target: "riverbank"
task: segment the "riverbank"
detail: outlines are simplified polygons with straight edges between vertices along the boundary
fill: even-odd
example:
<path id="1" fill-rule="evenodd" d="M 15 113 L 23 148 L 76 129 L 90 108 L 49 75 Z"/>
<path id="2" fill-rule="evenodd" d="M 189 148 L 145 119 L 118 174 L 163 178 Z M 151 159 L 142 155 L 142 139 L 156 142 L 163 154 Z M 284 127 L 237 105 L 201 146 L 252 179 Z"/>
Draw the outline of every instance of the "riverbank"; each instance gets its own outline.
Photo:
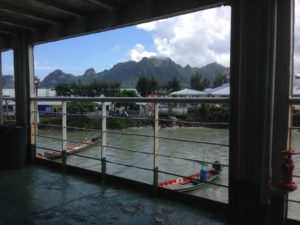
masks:
<path id="1" fill-rule="evenodd" d="M 159 123 L 161 128 L 172 127 L 176 126 L 177 127 L 199 127 L 222 128 L 228 128 L 228 122 L 211 122 L 195 121 L 191 115 L 190 117 L 186 117 L 174 118 L 171 119 L 167 117 L 161 117 Z M 153 127 L 154 123 L 153 118 L 126 118 L 128 117 L 121 118 L 111 117 L 107 117 L 107 129 L 125 129 L 135 127 Z M 84 116 L 68 116 L 67 121 L 67 125 L 70 129 L 74 128 L 97 129 L 101 129 L 101 118 Z M 55 126 L 61 126 L 61 117 L 41 117 L 39 123 L 41 129 L 48 129 L 50 128 L 55 129 Z"/>

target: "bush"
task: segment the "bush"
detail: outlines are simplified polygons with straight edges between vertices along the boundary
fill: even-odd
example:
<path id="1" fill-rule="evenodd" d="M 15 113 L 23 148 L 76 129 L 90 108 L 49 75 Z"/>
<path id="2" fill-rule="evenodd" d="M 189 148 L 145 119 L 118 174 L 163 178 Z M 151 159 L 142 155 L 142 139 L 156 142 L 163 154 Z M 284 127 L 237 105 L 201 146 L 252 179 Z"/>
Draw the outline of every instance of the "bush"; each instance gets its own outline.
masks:
<path id="1" fill-rule="evenodd" d="M 69 116 L 67 119 L 67 125 L 70 127 L 75 127 L 91 129 L 101 129 L 102 124 L 101 123 L 101 118 L 96 118 L 77 116 Z M 132 120 L 115 118 L 109 118 L 108 116 L 107 121 L 107 128 L 110 129 L 124 129 L 137 126 L 137 125 L 136 121 Z M 42 125 L 61 125 L 61 118 L 59 117 L 44 117 L 40 119 L 40 124 Z"/>

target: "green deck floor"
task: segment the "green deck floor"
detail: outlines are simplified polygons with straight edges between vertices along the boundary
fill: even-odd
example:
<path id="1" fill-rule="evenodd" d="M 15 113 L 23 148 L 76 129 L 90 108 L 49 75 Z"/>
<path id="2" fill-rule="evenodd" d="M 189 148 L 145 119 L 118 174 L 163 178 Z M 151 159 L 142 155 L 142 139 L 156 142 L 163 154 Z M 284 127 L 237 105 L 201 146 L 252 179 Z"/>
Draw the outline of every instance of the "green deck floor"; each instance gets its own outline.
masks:
<path id="1" fill-rule="evenodd" d="M 39 224 L 56 225 L 86 224 L 90 225 L 94 224 L 125 225 L 141 225 L 145 224 L 150 225 L 166 224 L 183 225 L 213 225 L 228 224 L 215 215 L 186 205 L 163 199 L 155 198 L 145 194 L 137 192 L 124 188 L 111 185 L 105 185 L 90 179 L 68 174 L 64 174 L 48 168 L 37 166 L 25 166 L 27 167 L 17 170 L 0 171 L 0 225 L 35 225 Z"/>

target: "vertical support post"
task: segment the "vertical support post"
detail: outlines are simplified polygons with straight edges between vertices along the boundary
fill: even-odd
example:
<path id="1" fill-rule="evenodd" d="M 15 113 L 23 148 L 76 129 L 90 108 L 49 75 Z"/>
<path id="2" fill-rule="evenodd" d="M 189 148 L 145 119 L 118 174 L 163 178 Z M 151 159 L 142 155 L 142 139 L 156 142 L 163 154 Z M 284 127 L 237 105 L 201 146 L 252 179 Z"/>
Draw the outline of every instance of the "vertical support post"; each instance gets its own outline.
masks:
<path id="1" fill-rule="evenodd" d="M 30 110 L 31 112 L 30 117 L 30 121 L 31 127 L 30 125 L 31 139 L 31 159 L 34 159 L 36 156 L 36 150 L 38 130 L 38 104 L 37 100 L 33 101 L 34 100 L 30 100 Z M 30 98 L 33 97 L 38 97 L 38 90 L 36 89 L 34 71 L 34 65 L 33 60 L 34 58 L 33 53 L 33 49 L 32 46 L 29 50 L 30 59 L 29 68 L 30 73 L 29 74 L 29 80 L 30 94 Z"/>
<path id="2" fill-rule="evenodd" d="M 289 113 L 288 118 L 288 132 L 287 136 L 288 134 L 287 140 L 288 138 L 287 144 L 287 148 L 285 149 L 290 150 L 292 150 L 292 134 L 293 118 L 293 111 L 292 106 L 287 107 L 289 108 L 288 113 Z"/>
<path id="3" fill-rule="evenodd" d="M 31 126 L 31 144 L 32 149 L 31 151 L 33 160 L 36 156 L 36 145 L 37 135 L 38 123 L 37 116 L 38 112 L 37 101 L 33 100 L 31 100 L 30 109 L 31 107 L 31 114 L 30 118 Z"/>
<path id="4" fill-rule="evenodd" d="M 3 117 L 3 81 L 2 77 L 3 79 L 2 74 L 2 53 L 0 50 L 0 125 L 3 125 L 4 122 Z"/>
<path id="5" fill-rule="evenodd" d="M 105 102 L 102 102 L 101 119 L 102 117 L 101 135 L 101 168 L 102 180 L 105 181 L 106 173 L 106 135 L 107 135 L 106 131 L 107 129 L 106 124 L 107 120 L 106 113 L 106 106 Z"/>
<path id="6" fill-rule="evenodd" d="M 30 95 L 29 80 L 30 73 L 34 72 L 30 70 L 30 66 L 33 57 L 32 52 L 32 46 L 27 44 L 26 39 L 26 34 L 24 31 L 17 46 L 14 50 L 14 61 L 15 83 L 15 90 L 16 112 L 16 124 L 19 126 L 25 126 L 29 125 L 29 120 L 28 122 L 29 114 L 28 116 L 30 103 L 29 102 Z"/>
<path id="7" fill-rule="evenodd" d="M 232 15 L 231 20 L 231 76 L 230 89 L 231 93 L 230 102 L 230 146 L 229 203 L 232 213 L 239 223 L 252 224 L 256 223 L 277 225 L 282 223 L 284 207 L 284 195 L 278 190 L 273 193 L 281 174 L 280 169 L 281 150 L 286 148 L 288 130 L 288 79 L 291 74 L 292 28 L 292 0 L 268 0 L 264 1 L 256 0 L 231 0 Z"/>
<path id="8" fill-rule="evenodd" d="M 67 103 L 66 101 L 62 101 L 62 165 L 64 170 L 67 162 L 67 153 L 66 155 L 67 147 Z"/>
<path id="9" fill-rule="evenodd" d="M 14 62 L 15 84 L 15 92 L 16 114 L 16 125 L 24 127 L 25 129 L 24 137 L 26 137 L 26 143 L 25 141 L 26 149 L 26 158 L 27 162 L 31 162 L 32 160 L 31 131 L 31 105 L 30 98 L 32 95 L 32 87 L 34 76 L 34 70 L 33 49 L 33 45 L 28 44 L 28 31 L 23 31 L 17 41 L 14 50 Z"/>
<path id="10" fill-rule="evenodd" d="M 5 104 L 6 118 L 7 122 L 9 119 L 9 103 L 8 105 L 9 101 L 10 100 L 5 100 Z"/>
<path id="11" fill-rule="evenodd" d="M 157 193 L 158 183 L 158 150 L 159 132 L 159 103 L 155 103 L 154 112 L 155 116 L 154 117 L 154 141 L 153 158 L 153 189 L 155 195 Z"/>
<path id="12" fill-rule="evenodd" d="M 272 183 L 273 187 L 277 186 L 279 180 L 282 180 L 283 174 L 281 170 L 281 165 L 284 159 L 281 151 L 287 148 L 289 149 L 291 142 L 291 130 L 288 129 L 292 124 L 292 109 L 287 100 L 290 97 L 292 88 L 293 68 L 294 40 L 294 26 L 295 0 L 277 0 L 278 7 L 277 8 L 277 13 L 278 17 L 277 22 L 276 71 L 274 105 L 274 126 L 273 130 L 272 169 Z M 278 190 L 272 192 L 271 201 L 271 225 L 284 224 L 287 216 L 288 205 L 286 200 L 288 197 L 287 193 L 277 189 Z"/>

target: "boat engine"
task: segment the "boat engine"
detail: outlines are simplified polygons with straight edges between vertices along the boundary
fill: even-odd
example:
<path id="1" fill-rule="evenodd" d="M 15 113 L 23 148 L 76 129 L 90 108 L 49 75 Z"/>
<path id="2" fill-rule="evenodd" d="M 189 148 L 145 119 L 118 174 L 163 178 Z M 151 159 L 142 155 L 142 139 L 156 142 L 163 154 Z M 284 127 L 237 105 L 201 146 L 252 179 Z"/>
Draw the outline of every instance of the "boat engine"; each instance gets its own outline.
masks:
<path id="1" fill-rule="evenodd" d="M 222 169 L 221 164 L 219 161 L 215 161 L 212 165 L 212 168 L 218 172 L 221 172 Z"/>

